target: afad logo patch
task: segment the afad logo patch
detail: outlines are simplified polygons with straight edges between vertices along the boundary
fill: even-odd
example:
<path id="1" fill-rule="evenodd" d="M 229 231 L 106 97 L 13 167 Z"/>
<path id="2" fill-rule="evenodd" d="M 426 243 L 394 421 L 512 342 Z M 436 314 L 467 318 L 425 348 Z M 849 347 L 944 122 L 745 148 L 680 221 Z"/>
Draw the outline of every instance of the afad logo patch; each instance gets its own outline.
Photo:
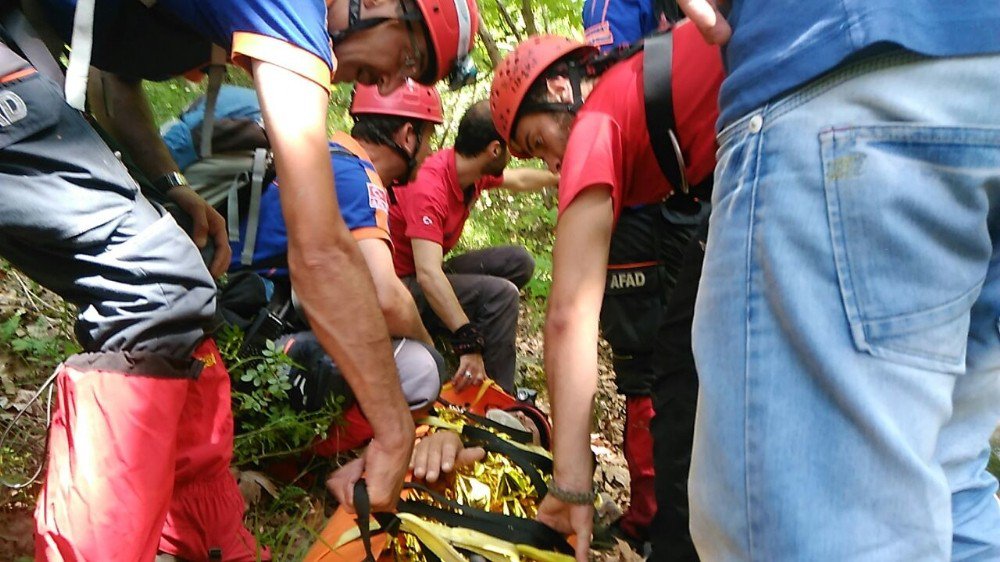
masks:
<path id="1" fill-rule="evenodd" d="M 369 199 L 369 204 L 371 208 L 385 213 L 389 213 L 389 204 L 388 191 L 383 187 L 370 182 L 367 184 Z"/>

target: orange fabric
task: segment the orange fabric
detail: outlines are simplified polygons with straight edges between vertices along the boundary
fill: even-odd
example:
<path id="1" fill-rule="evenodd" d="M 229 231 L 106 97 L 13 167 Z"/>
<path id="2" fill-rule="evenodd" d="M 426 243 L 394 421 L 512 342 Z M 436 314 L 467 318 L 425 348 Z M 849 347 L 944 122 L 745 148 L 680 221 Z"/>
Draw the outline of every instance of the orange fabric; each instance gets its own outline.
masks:
<path id="1" fill-rule="evenodd" d="M 386 229 L 378 227 L 362 227 L 352 230 L 351 233 L 356 240 L 373 239 L 381 239 L 390 242 L 390 236 Z M 379 221 L 380 217 L 376 215 L 376 220 Z"/>
<path id="2" fill-rule="evenodd" d="M 4 83 L 19 79 L 37 73 L 36 69 L 32 67 L 28 67 L 10 73 L 4 76 L 0 77 L 0 83 Z"/>
<path id="3" fill-rule="evenodd" d="M 178 423 L 182 414 L 190 381 L 183 379 L 162 379 L 95 371 L 86 372 L 62 366 L 56 380 L 57 409 L 49 431 L 48 464 L 46 478 L 36 510 L 35 559 L 41 561 L 87 561 L 130 562 L 153 559 L 171 495 Z"/>
<path id="4" fill-rule="evenodd" d="M 367 152 L 359 142 L 347 133 L 340 131 L 335 131 L 331 136 L 330 140 L 356 156 L 369 165 L 364 168 L 370 184 L 369 188 L 369 199 L 373 196 L 372 191 L 373 187 L 381 190 L 385 190 L 380 177 L 375 169 Z M 376 226 L 358 228 L 351 231 L 356 240 L 375 238 L 387 241 L 391 250 L 392 244 L 389 230 L 388 213 L 380 208 L 374 208 L 373 213 L 375 218 Z M 383 191 L 386 207 L 388 207 L 388 191 Z"/>
<path id="5" fill-rule="evenodd" d="M 303 562 L 359 562 L 365 559 L 366 555 L 362 541 L 358 540 L 346 544 L 337 549 L 333 548 L 343 534 L 357 526 L 355 517 L 342 508 L 338 508 L 319 535 L 312 547 L 303 560 Z M 372 537 L 371 541 L 372 551 L 375 556 L 380 557 L 385 548 L 388 537 L 384 532 Z M 373 519 L 372 528 L 375 524 Z"/>
<path id="6" fill-rule="evenodd" d="M 193 560 L 205 560 L 209 547 L 220 546 L 226 561 L 257 560 L 255 540 L 242 525 L 243 501 L 229 468 L 233 436 L 228 375 L 213 341 L 205 340 L 195 353 L 206 365 L 198 379 L 149 377 L 104 371 L 83 371 L 63 365 L 57 377 L 57 409 L 50 431 L 47 476 L 36 511 L 36 560 L 129 562 L 152 559 L 159 549 Z"/>
<path id="7" fill-rule="evenodd" d="M 205 365 L 198 380 L 190 383 L 183 415 L 179 423 L 173 495 L 162 532 L 159 550 L 189 560 L 203 559 L 211 548 L 221 548 L 224 561 L 245 562 L 269 558 L 268 553 L 258 553 L 255 539 L 243 525 L 244 500 L 229 468 L 232 455 L 233 423 L 229 374 L 213 340 L 209 339 L 202 343 L 193 355 Z"/>
<path id="8" fill-rule="evenodd" d="M 233 62 L 251 72 L 251 64 L 250 59 L 256 59 L 276 65 L 296 73 L 313 81 L 324 88 L 329 89 L 332 83 L 333 75 L 336 69 L 336 60 L 334 60 L 334 68 L 330 69 L 324 61 L 313 54 L 290 43 L 270 37 L 247 32 L 235 32 L 233 36 L 231 56 Z"/>
<path id="9" fill-rule="evenodd" d="M 451 383 L 444 384 L 440 394 L 440 399 L 448 403 L 465 409 L 474 414 L 482 416 L 492 409 L 497 408 L 506 410 L 517 405 L 516 399 L 505 392 L 501 387 L 488 378 L 484 385 L 475 386 L 471 385 L 466 387 L 461 391 L 456 391 Z"/>

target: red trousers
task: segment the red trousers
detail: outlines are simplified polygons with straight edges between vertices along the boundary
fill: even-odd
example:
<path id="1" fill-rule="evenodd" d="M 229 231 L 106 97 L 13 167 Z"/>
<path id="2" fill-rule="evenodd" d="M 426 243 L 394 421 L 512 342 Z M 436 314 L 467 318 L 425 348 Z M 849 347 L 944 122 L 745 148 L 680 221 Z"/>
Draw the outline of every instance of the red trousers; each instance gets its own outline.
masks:
<path id="1" fill-rule="evenodd" d="M 122 562 L 149 561 L 159 550 L 192 561 L 207 560 L 210 549 L 219 548 L 225 561 L 247 561 L 259 559 L 255 539 L 242 524 L 244 502 L 229 468 L 232 453 L 233 431 L 229 377 L 213 340 L 205 340 L 193 354 L 206 365 L 197 379 L 155 377 L 93 369 L 83 370 L 63 365 L 57 377 L 58 407 L 50 429 L 47 476 L 36 511 L 36 560 Z"/>
<path id="2" fill-rule="evenodd" d="M 649 527 L 656 513 L 656 501 L 654 485 L 653 441 L 649 426 L 654 414 L 651 396 L 628 396 L 626 400 L 626 419 L 623 448 L 630 476 L 630 506 L 622 518 L 621 529 L 633 537 L 643 540 L 648 539 Z"/>

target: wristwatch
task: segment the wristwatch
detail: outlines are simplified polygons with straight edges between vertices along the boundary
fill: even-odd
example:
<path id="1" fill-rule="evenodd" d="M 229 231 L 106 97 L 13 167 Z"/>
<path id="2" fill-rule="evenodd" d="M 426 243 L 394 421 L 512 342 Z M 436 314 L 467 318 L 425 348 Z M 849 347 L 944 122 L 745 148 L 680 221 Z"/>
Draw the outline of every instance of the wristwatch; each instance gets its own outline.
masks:
<path id="1" fill-rule="evenodd" d="M 187 180 L 184 175 L 176 171 L 171 171 L 157 178 L 151 182 L 153 186 L 164 193 L 175 187 L 189 185 Z"/>

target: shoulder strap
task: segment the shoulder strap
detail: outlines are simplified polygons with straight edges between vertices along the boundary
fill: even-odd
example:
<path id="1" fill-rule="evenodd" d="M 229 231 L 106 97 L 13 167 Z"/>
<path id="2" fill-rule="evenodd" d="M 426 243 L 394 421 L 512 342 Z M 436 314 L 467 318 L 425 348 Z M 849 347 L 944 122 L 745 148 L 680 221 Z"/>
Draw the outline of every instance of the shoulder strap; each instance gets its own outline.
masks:
<path id="1" fill-rule="evenodd" d="M 201 129 L 200 150 L 200 158 L 209 158 L 212 154 L 212 138 L 215 120 L 215 111 L 218 97 L 223 81 L 227 59 L 226 49 L 212 44 L 211 59 L 208 71 L 208 81 Z"/>
<path id="2" fill-rule="evenodd" d="M 0 21 L 4 34 L 15 44 L 10 46 L 17 49 L 24 58 L 41 73 L 62 87 L 64 83 L 64 76 L 63 71 L 46 42 L 44 36 L 39 31 L 32 18 L 15 5 L 11 5 L 2 10 Z M 30 5 L 33 10 L 38 7 Z"/>
<path id="3" fill-rule="evenodd" d="M 78 110 L 85 111 L 86 93 L 93 44 L 94 18 L 96 0 L 77 0 L 74 15 L 70 54 L 66 72 L 65 91 L 67 103 Z"/>
<path id="4" fill-rule="evenodd" d="M 250 198 L 244 245 L 240 260 L 242 265 L 248 265 L 252 264 L 255 247 L 260 216 L 260 210 L 263 185 L 267 164 L 268 150 L 260 148 L 254 151 L 253 167 L 251 173 Z"/>
<path id="5" fill-rule="evenodd" d="M 672 84 L 673 34 L 669 31 L 651 36 L 644 40 L 645 56 L 643 66 L 644 100 L 647 127 L 652 148 L 661 169 L 668 180 L 674 188 L 686 193 L 688 188 L 684 172 L 684 160 L 679 144 L 673 107 L 671 84 Z"/>

